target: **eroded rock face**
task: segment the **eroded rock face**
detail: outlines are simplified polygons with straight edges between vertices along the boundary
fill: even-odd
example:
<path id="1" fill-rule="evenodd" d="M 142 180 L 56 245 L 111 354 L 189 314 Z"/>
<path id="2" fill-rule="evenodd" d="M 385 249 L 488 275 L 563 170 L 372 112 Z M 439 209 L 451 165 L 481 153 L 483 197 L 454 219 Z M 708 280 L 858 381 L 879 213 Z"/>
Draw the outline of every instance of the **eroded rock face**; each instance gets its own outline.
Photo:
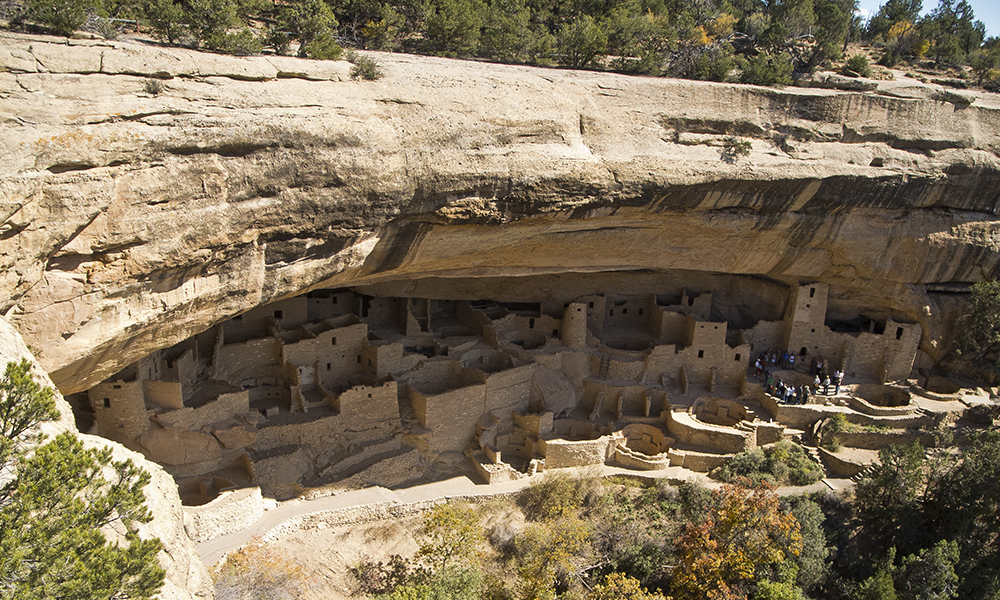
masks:
<path id="1" fill-rule="evenodd" d="M 873 91 L 763 88 L 476 63 L 396 55 L 379 55 L 386 77 L 376 82 L 346 81 L 347 64 L 268 58 L 240 59 L 121 43 L 82 43 L 4 34 L 0 39 L 0 148 L 2 308 L 64 392 L 83 390 L 139 358 L 258 305 L 316 287 L 350 286 L 382 295 L 542 301 L 596 290 L 656 288 L 657 282 L 730 277 L 734 305 L 758 282 L 786 284 L 804 280 L 830 283 L 832 311 L 864 306 L 921 323 L 925 351 L 937 358 L 960 300 L 936 292 L 999 275 L 1000 97 L 958 98 L 889 81 Z M 722 161 L 724 137 L 732 133 L 752 142 L 751 155 Z M 151 77 L 170 77 L 159 95 L 146 93 L 144 83 Z"/>

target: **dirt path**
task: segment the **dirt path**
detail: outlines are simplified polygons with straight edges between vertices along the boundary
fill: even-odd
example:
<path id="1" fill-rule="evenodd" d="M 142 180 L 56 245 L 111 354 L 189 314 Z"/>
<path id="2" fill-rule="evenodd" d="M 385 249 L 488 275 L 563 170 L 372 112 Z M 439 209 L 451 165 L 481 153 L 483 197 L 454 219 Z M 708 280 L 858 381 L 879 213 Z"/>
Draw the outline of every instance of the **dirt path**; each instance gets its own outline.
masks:
<path id="1" fill-rule="evenodd" d="M 543 475 L 537 475 L 533 477 L 504 483 L 485 485 L 476 483 L 464 476 L 398 490 L 375 487 L 349 491 L 311 500 L 299 499 L 279 503 L 268 511 L 251 527 L 198 544 L 199 553 L 206 565 L 212 566 L 227 553 L 244 545 L 256 536 L 263 536 L 289 519 L 315 513 L 387 502 L 402 505 L 455 497 L 491 496 L 515 492 L 528 486 Z M 617 475 L 641 476 L 651 478 L 665 478 L 679 482 L 697 480 L 709 487 L 718 487 L 719 482 L 709 479 L 705 473 L 698 473 L 679 467 L 671 467 L 658 471 L 640 472 L 603 465 L 601 472 L 604 476 Z M 792 495 L 827 490 L 841 490 L 854 484 L 848 479 L 825 479 L 810 486 L 777 488 L 778 495 Z M 567 469 L 571 472 L 593 472 L 587 469 Z"/>

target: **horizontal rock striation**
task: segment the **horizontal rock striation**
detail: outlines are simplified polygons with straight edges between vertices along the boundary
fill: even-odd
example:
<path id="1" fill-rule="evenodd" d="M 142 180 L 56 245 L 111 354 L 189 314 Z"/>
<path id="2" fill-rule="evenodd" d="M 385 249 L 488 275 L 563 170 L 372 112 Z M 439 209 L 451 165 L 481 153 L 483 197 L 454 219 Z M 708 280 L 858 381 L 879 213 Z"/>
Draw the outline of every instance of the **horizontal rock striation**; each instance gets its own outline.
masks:
<path id="1" fill-rule="evenodd" d="M 241 59 L 132 43 L 95 43 L 3 34 L 0 38 L 0 229 L 2 311 L 33 347 L 63 393 L 83 390 L 138 359 L 260 304 L 317 287 L 349 286 L 385 295 L 538 301 L 576 297 L 577 292 L 652 289 L 667 281 L 727 281 L 735 319 L 766 308 L 773 289 L 804 280 L 830 283 L 832 312 L 861 306 L 922 324 L 925 350 L 937 359 L 967 284 L 999 276 L 1000 96 L 948 93 L 932 86 L 887 81 L 856 93 L 819 88 L 776 89 L 489 64 L 400 55 L 378 55 L 386 77 L 376 82 L 349 81 L 347 64 L 276 57 Z M 729 135 L 752 144 L 746 157 L 726 151 Z M 760 301 L 745 295 L 763 289 Z"/>

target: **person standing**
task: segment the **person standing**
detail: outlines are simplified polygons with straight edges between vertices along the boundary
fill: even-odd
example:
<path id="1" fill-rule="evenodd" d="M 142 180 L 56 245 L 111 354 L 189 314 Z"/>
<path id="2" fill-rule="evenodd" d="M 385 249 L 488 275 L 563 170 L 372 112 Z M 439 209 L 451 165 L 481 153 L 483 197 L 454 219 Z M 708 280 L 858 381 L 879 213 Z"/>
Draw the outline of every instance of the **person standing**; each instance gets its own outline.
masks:
<path id="1" fill-rule="evenodd" d="M 825 375 L 823 381 L 823 395 L 829 395 L 829 390 L 831 381 L 829 375 Z"/>
<path id="2" fill-rule="evenodd" d="M 840 389 L 843 379 L 844 374 L 842 370 L 835 371 L 834 379 L 835 389 L 835 394 L 839 394 Z"/>

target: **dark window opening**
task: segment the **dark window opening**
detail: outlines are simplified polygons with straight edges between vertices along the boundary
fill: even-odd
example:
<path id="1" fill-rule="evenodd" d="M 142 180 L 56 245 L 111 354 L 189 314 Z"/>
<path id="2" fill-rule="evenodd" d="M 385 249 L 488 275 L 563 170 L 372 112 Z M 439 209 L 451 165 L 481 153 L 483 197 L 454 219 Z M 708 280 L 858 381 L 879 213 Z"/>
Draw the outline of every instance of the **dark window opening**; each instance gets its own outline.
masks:
<path id="1" fill-rule="evenodd" d="M 809 298 L 810 296 L 810 298 L 814 297 L 815 293 L 815 288 L 810 288 Z"/>
<path id="2" fill-rule="evenodd" d="M 623 309 L 622 310 L 622 314 L 624 315 L 628 314 L 628 310 L 629 309 L 625 308 Z"/>
<path id="3" fill-rule="evenodd" d="M 807 349 L 806 347 L 802 347 L 799 354 L 803 357 L 807 355 Z"/>
<path id="4" fill-rule="evenodd" d="M 811 332 L 814 333 L 817 331 L 815 329 L 811 329 Z"/>
<path id="5" fill-rule="evenodd" d="M 357 363 L 361 365 L 362 359 L 361 355 L 358 355 L 357 358 Z"/>
<path id="6" fill-rule="evenodd" d="M 735 356 L 735 361 L 738 362 L 741 360 L 741 356 L 738 352 Z"/>
<path id="7" fill-rule="evenodd" d="M 638 311 L 638 315 L 641 316 L 644 314 L 644 309 L 640 308 Z"/>
<path id="8" fill-rule="evenodd" d="M 613 316 L 614 315 L 614 311 L 612 308 L 609 313 L 609 316 Z"/>
<path id="9" fill-rule="evenodd" d="M 283 318 L 283 311 L 281 310 L 275 310 L 273 313 L 274 318 L 280 320 Z"/>
<path id="10" fill-rule="evenodd" d="M 594 302 L 590 301 L 592 302 L 589 302 L 589 308 L 594 308 Z"/>
<path id="11" fill-rule="evenodd" d="M 169 369 L 173 369 L 174 367 L 174 362 L 173 360 L 170 360 L 166 361 L 166 367 Z"/>
<path id="12" fill-rule="evenodd" d="M 556 337 L 559 335 L 559 331 L 556 329 L 555 328 L 552 332 L 552 336 L 555 337 Z"/>
<path id="13" fill-rule="evenodd" d="M 326 368 L 329 372 L 331 370 L 332 366 L 331 362 L 326 364 Z"/>
<path id="14" fill-rule="evenodd" d="M 807 307 L 805 308 L 810 308 L 811 306 L 811 305 L 807 303 L 805 306 Z"/>
<path id="15" fill-rule="evenodd" d="M 110 408 L 111 405 L 110 398 L 103 398 L 103 407 L 106 408 Z"/>
<path id="16" fill-rule="evenodd" d="M 532 319 L 529 319 L 529 328 L 534 328 L 535 321 L 532 317 Z"/>
<path id="17" fill-rule="evenodd" d="M 896 331 L 896 339 L 899 340 L 902 338 L 904 332 L 904 328 L 898 327 Z"/>
<path id="18" fill-rule="evenodd" d="M 331 338 L 332 345 L 334 345 L 334 347 L 337 343 L 337 339 L 335 336 Z"/>
<path id="19" fill-rule="evenodd" d="M 122 386 L 119 384 L 114 384 L 113 387 L 115 389 L 121 389 Z"/>
<path id="20" fill-rule="evenodd" d="M 694 301 L 694 297 L 693 296 L 688 298 L 688 304 L 689 306 L 693 306 Z"/>
<path id="21" fill-rule="evenodd" d="M 704 358 L 704 352 L 703 350 L 699 350 L 698 353 L 698 358 Z"/>
<path id="22" fill-rule="evenodd" d="M 371 359 L 368 359 L 368 364 L 369 366 L 373 366 L 373 364 Z"/>
<path id="23" fill-rule="evenodd" d="M 368 398 L 372 398 L 372 394 L 370 392 L 368 395 Z"/>

